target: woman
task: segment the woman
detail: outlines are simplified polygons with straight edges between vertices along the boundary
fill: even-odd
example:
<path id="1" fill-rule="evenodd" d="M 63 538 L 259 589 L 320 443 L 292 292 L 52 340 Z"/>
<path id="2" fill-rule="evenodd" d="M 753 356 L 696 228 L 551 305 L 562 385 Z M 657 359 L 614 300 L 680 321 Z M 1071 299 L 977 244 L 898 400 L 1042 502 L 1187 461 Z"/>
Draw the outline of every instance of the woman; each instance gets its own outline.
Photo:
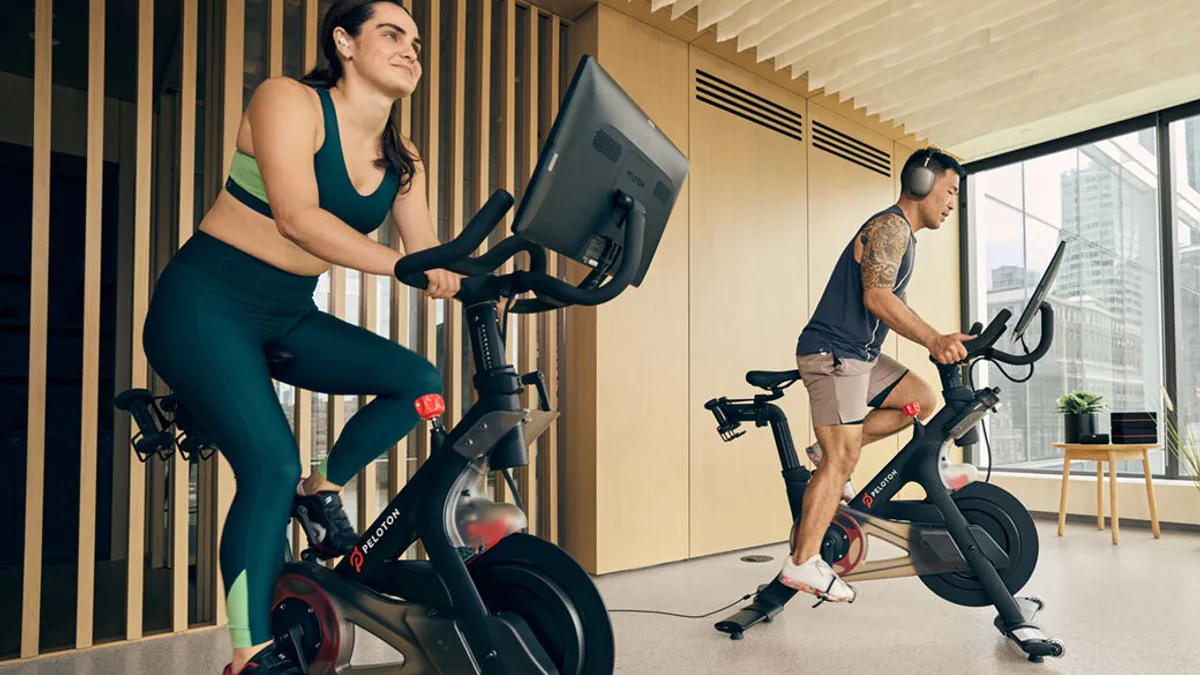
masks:
<path id="1" fill-rule="evenodd" d="M 324 536 L 312 546 L 327 559 L 348 553 L 357 537 L 342 508 L 339 492 L 345 483 L 414 428 L 419 420 L 413 402 L 422 395 L 441 392 L 440 374 L 427 360 L 388 340 L 317 310 L 312 298 L 319 276 L 333 264 L 375 275 L 391 275 L 400 254 L 366 236 L 392 215 L 407 254 L 438 245 L 425 198 L 426 179 L 414 146 L 398 132 L 394 114 L 396 100 L 411 95 L 421 76 L 417 24 L 397 0 L 337 0 L 326 14 L 320 34 L 329 69 L 315 70 L 299 81 L 276 77 L 257 87 L 237 134 L 237 150 L 225 188 L 193 236 L 161 274 L 146 320 L 143 345 L 152 368 L 207 427 L 236 475 L 237 490 L 222 533 L 220 556 L 234 656 L 225 675 L 246 671 L 261 675 L 293 675 L 299 668 L 276 651 L 270 632 L 270 602 L 281 567 L 289 511 L 305 515 Z M 271 377 L 302 388 L 334 394 L 377 396 L 348 421 L 325 462 L 302 481 L 296 443 L 272 386 Z M 458 292 L 460 277 L 444 269 L 429 272 L 429 296 L 446 299 Z M 290 352 L 295 362 L 268 371 L 266 348 Z"/>

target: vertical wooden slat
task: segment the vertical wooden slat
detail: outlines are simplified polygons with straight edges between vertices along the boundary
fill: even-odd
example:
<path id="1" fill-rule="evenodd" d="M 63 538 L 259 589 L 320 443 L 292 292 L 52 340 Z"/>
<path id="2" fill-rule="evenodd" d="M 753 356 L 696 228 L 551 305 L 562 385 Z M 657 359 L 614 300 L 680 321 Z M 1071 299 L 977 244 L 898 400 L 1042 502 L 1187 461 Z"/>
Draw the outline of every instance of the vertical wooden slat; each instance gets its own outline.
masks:
<path id="1" fill-rule="evenodd" d="M 558 543 L 558 467 L 559 463 L 557 433 L 558 423 L 556 419 L 544 433 L 541 440 L 543 469 L 539 483 L 541 495 L 540 502 L 542 506 L 541 523 L 544 536 L 553 543 Z M 558 317 L 560 310 L 542 313 L 538 317 L 539 322 L 540 366 L 545 378 L 549 403 L 552 410 L 558 410 Z M 558 111 L 559 91 L 559 63 L 560 41 L 559 19 L 552 15 L 550 21 L 548 100 L 541 102 L 543 113 L 540 120 L 543 139 L 547 137 Z M 559 253 L 548 252 L 548 274 L 557 278 L 560 261 Z"/>
<path id="2" fill-rule="evenodd" d="M 426 65 L 423 83 L 427 86 L 425 122 L 425 143 L 426 151 L 422 159 L 425 166 L 430 222 L 436 233 L 439 225 L 440 209 L 439 153 L 440 123 L 440 33 L 441 15 L 440 0 L 428 0 L 426 8 L 427 24 L 425 31 L 425 45 Z M 422 292 L 418 306 L 418 352 L 431 362 L 436 363 L 437 351 L 437 328 L 436 315 L 437 303 Z M 430 424 L 422 420 L 416 438 L 416 460 L 419 468 L 428 457 L 430 446 Z M 416 553 L 418 558 L 423 560 L 427 557 L 422 543 L 418 542 Z"/>
<path id="3" fill-rule="evenodd" d="M 312 391 L 296 387 L 295 393 L 293 417 L 295 434 L 299 451 L 299 458 L 303 475 L 307 476 L 311 472 L 313 443 L 312 424 Z M 304 0 L 304 21 L 302 69 L 306 73 L 316 66 L 316 41 L 318 0 Z M 298 523 L 293 522 L 293 556 L 298 558 L 305 536 Z"/>
<path id="4" fill-rule="evenodd" d="M 412 96 L 402 98 L 400 107 L 401 115 L 401 134 L 406 138 L 411 140 L 412 130 Z M 403 7 L 411 14 L 413 11 L 412 0 L 402 0 Z M 424 60 L 425 52 L 418 56 L 419 60 Z M 409 287 L 405 286 L 403 288 L 407 289 Z M 406 339 L 407 333 L 404 334 Z M 408 304 L 405 304 L 406 309 Z"/>
<path id="5" fill-rule="evenodd" d="M 177 123 L 176 110 L 178 99 L 166 97 L 155 101 L 156 112 L 152 120 L 151 163 L 154 174 L 152 180 L 152 207 L 151 222 L 154 229 L 151 258 L 150 279 L 157 279 L 173 255 L 173 234 L 157 224 L 170 222 L 178 206 L 174 198 L 173 172 L 175 168 Z M 156 456 L 147 462 L 148 476 L 147 492 L 148 524 L 146 538 L 148 569 L 161 570 L 167 566 L 169 540 L 165 536 L 168 515 L 165 508 L 168 503 L 169 487 L 167 481 L 169 461 Z M 162 381 L 156 381 L 154 387 L 163 387 Z"/>
<path id="6" fill-rule="evenodd" d="M 225 29 L 224 91 L 223 106 L 222 183 L 227 176 L 236 147 L 236 138 L 242 115 L 242 95 L 244 80 L 244 0 L 226 0 Z M 222 530 L 236 489 L 235 481 L 231 467 L 222 454 L 218 453 L 211 461 L 217 461 L 216 500 L 216 528 L 217 551 L 219 551 Z M 216 624 L 223 627 L 227 622 L 223 579 L 218 565 L 216 595 Z"/>
<path id="7" fill-rule="evenodd" d="M 345 320 L 346 316 L 346 294 L 347 290 L 346 275 L 346 268 L 334 264 L 329 271 L 329 313 L 336 318 Z M 331 448 L 340 434 L 345 422 L 345 403 L 343 395 L 328 395 L 328 402 L 329 408 L 327 435 L 327 450 Z"/>
<path id="8" fill-rule="evenodd" d="M 427 88 L 425 99 L 427 105 L 425 151 L 423 158 L 427 183 L 427 196 L 432 227 L 437 231 L 440 214 L 439 170 L 440 162 L 438 143 L 440 127 L 440 0 L 428 0 L 426 12 L 427 24 L 425 31 L 425 51 L 426 65 L 423 83 Z M 418 347 L 421 354 L 430 361 L 436 363 L 437 347 L 436 301 L 430 299 L 422 292 L 418 320 L 421 328 Z M 429 453 L 429 423 L 422 422 L 417 440 L 417 465 L 423 464 Z"/>
<path id="9" fill-rule="evenodd" d="M 364 532 L 373 521 L 377 511 L 375 488 L 376 482 L 376 470 L 375 457 L 358 474 L 358 532 Z M 377 296 L 377 277 L 364 273 L 360 273 L 359 309 L 360 325 L 372 332 L 376 332 L 377 318 L 376 300 Z M 373 400 L 375 396 L 359 395 L 359 408 L 365 407 Z M 375 230 L 370 237 L 374 242 L 379 240 L 379 231 Z"/>
<path id="10" fill-rule="evenodd" d="M 526 174 L 518 177 L 522 184 L 526 184 L 537 161 L 538 145 L 538 74 L 539 54 L 538 27 L 539 13 L 536 7 L 530 6 L 527 11 L 527 43 L 522 46 L 526 54 L 525 71 L 521 74 L 525 80 L 525 96 L 521 102 L 521 113 L 526 132 L 526 144 L 517 151 L 524 153 Z M 518 469 L 515 479 L 528 513 L 529 530 L 535 533 L 539 531 L 540 512 L 537 483 L 538 445 L 533 443 L 529 450 L 529 464 Z M 537 336 L 533 329 L 534 317 L 528 314 L 518 315 L 519 346 L 518 359 L 518 371 L 523 374 L 533 371 L 537 360 Z M 526 387 L 522 397 L 523 405 L 529 409 L 537 406 L 537 393 L 533 387 Z"/>
<path id="11" fill-rule="evenodd" d="M 34 128 L 29 355 L 29 397 L 27 427 L 26 497 L 21 652 L 22 658 L 35 656 L 39 648 L 39 635 L 42 563 L 45 421 L 48 316 L 50 223 L 51 79 L 52 0 L 37 0 L 35 11 Z"/>
<path id="12" fill-rule="evenodd" d="M 410 288 L 394 278 L 391 283 L 391 305 L 390 326 L 392 339 L 401 344 L 407 344 L 409 332 L 409 308 Z M 388 498 L 394 497 L 407 482 L 408 451 L 410 435 L 399 442 L 389 450 Z M 400 125 L 402 137 L 412 139 L 412 104 L 411 95 L 402 99 L 400 107 Z M 412 0 L 403 0 L 403 5 L 407 11 L 412 12 Z M 394 238 L 396 250 L 401 250 L 404 246 L 398 236 Z M 419 425 L 414 433 L 419 434 L 424 430 Z"/>
<path id="13" fill-rule="evenodd" d="M 134 261 L 132 331 L 133 350 L 131 383 L 133 387 L 149 387 L 147 362 L 141 347 L 144 321 L 149 303 L 149 275 L 151 244 L 151 163 L 153 115 L 153 0 L 141 0 L 139 6 L 137 60 L 137 105 Z M 130 462 L 130 488 L 127 591 L 127 619 L 126 638 L 131 641 L 141 638 L 143 631 L 145 497 L 146 466 L 139 462 Z"/>
<path id="14" fill-rule="evenodd" d="M 186 244 L 194 229 L 194 182 L 197 82 L 198 0 L 182 0 L 180 150 L 178 238 L 179 248 Z M 174 455 L 172 515 L 173 552 L 172 559 L 172 624 L 175 633 L 188 629 L 189 520 L 190 466 L 178 452 Z"/>
<path id="15" fill-rule="evenodd" d="M 478 112 L 478 128 L 476 134 L 476 146 L 472 148 L 474 165 L 476 170 L 475 180 L 476 192 L 473 202 L 473 208 L 477 210 L 488 200 L 490 193 L 491 111 L 491 100 L 492 0 L 478 0 L 477 18 L 479 33 L 475 45 L 477 51 L 478 81 L 474 83 L 476 88 L 476 108 Z M 462 364 L 468 371 L 469 376 L 474 377 L 474 359 Z M 472 404 L 477 400 L 478 394 L 472 386 L 469 399 Z M 490 238 L 484 241 L 480 254 L 487 250 Z"/>
<path id="16" fill-rule="evenodd" d="M 283 0 L 269 0 L 268 16 L 269 24 L 269 46 L 268 67 L 269 77 L 278 77 L 282 75 L 283 67 L 284 17 Z"/>
<path id="17" fill-rule="evenodd" d="M 466 31 L 466 0 L 445 0 L 454 2 L 454 26 L 453 30 L 454 62 L 452 77 L 452 127 L 448 152 L 452 162 L 450 185 L 442 188 L 449 191 L 450 215 L 450 231 L 446 240 L 456 237 L 463 230 L 463 199 L 466 171 L 463 148 L 465 127 Z M 458 420 L 461 414 L 462 390 L 462 370 L 465 366 L 462 359 L 462 305 L 455 301 L 446 301 L 444 309 L 443 335 L 447 337 L 445 366 L 443 374 L 446 397 L 446 421 L 452 423 Z"/>
<path id="18" fill-rule="evenodd" d="M 84 287 L 80 478 L 76 628 L 76 648 L 87 648 L 93 644 L 94 583 L 95 569 L 96 483 L 98 416 L 100 301 L 105 91 L 104 74 L 105 0 L 89 0 L 88 71 L 88 99 Z"/>
<path id="19" fill-rule="evenodd" d="M 504 3 L 502 37 L 504 46 L 503 50 L 504 88 L 502 92 L 495 92 L 502 97 L 504 129 L 504 150 L 500 168 L 499 186 L 511 194 L 516 195 L 516 93 L 515 89 L 516 73 L 516 0 L 495 0 Z M 498 472 L 494 481 L 497 501 L 514 501 L 507 493 L 507 484 Z M 509 210 L 504 219 L 504 231 L 510 231 L 515 208 Z M 504 266 L 504 273 L 512 272 L 513 262 L 511 258 Z M 510 317 L 502 314 L 501 319 L 506 325 L 511 325 Z M 506 352 L 511 353 L 511 331 L 508 342 L 505 346 Z"/>
<path id="20" fill-rule="evenodd" d="M 304 27 L 303 69 L 305 74 L 315 68 L 317 60 L 318 0 L 305 0 L 304 7 Z"/>
<path id="21" fill-rule="evenodd" d="M 332 450 L 336 440 L 340 435 L 345 424 L 345 396 L 329 394 L 327 398 L 326 453 Z M 340 319 L 346 319 L 346 269 L 341 266 L 335 265 L 329 269 L 330 288 L 329 293 L 329 313 Z M 331 568 L 337 565 L 338 559 L 332 559 L 326 562 L 327 566 Z"/>

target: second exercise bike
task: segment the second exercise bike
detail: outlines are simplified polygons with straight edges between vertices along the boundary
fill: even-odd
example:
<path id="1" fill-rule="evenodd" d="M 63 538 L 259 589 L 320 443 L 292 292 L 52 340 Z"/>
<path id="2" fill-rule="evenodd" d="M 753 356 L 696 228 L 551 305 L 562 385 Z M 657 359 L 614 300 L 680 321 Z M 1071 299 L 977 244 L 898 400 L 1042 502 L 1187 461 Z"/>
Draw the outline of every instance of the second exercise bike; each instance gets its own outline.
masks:
<path id="1" fill-rule="evenodd" d="M 1053 337 L 1053 308 L 1045 299 L 1061 264 L 1065 242 L 1060 245 L 1013 331 L 1013 341 L 1022 339 L 1035 314 L 1041 314 L 1041 338 L 1036 348 L 1023 354 L 1009 354 L 995 347 L 1012 314 L 1005 308 L 983 329 L 977 322 L 970 332 L 978 337 L 963 342 L 968 355 L 961 364 L 937 364 L 945 405 L 924 425 L 913 415 L 913 438 L 847 504 L 840 504 L 822 542 L 821 555 L 846 582 L 916 576 L 934 593 L 953 604 L 972 607 L 994 605 L 998 612 L 994 625 L 1004 635 L 1017 643 L 1033 662 L 1064 655 L 1063 642 L 1045 636 L 1033 620 L 1046 603 L 1039 596 L 1015 597 L 1032 575 L 1039 555 L 1038 533 L 1029 512 L 1012 494 L 989 482 L 947 482 L 942 474 L 951 442 L 963 446 L 976 441 L 978 425 L 1000 403 L 999 387 L 972 388 L 970 365 L 979 360 L 1031 366 L 1049 351 Z M 798 371 L 748 371 L 746 382 L 769 392 L 749 399 L 713 399 L 704 404 L 715 416 L 721 437 L 728 443 L 746 432 L 736 431 L 742 422 L 772 427 L 794 525 L 799 527 L 805 491 L 812 474 L 798 459 L 785 413 L 773 402 L 800 378 Z M 740 640 L 746 630 L 777 615 L 796 592 L 776 579 L 760 588 L 753 602 L 714 626 Z M 906 551 L 905 557 L 868 561 L 868 536 L 877 537 Z M 927 495 L 921 500 L 893 499 L 899 490 L 909 483 L 918 483 Z"/>

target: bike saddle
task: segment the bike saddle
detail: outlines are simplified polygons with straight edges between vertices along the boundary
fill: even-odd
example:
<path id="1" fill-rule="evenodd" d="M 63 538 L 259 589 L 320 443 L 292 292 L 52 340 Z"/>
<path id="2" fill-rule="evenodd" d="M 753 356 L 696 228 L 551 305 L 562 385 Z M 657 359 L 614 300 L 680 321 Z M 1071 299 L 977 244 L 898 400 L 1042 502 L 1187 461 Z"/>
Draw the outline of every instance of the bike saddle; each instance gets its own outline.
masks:
<path id="1" fill-rule="evenodd" d="M 746 381 L 753 386 L 769 390 L 778 388 L 782 385 L 790 385 L 800 378 L 798 370 L 794 369 L 786 371 L 760 371 L 756 370 L 747 372 L 746 377 Z"/>

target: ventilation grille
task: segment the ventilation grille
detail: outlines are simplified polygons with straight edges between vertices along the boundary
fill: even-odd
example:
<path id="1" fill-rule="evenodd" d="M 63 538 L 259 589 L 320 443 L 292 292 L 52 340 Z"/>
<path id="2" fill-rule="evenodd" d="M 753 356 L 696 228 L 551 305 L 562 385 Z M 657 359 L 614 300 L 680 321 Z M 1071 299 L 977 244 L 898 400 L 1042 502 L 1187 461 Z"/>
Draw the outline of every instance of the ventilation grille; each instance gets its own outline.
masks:
<path id="1" fill-rule="evenodd" d="M 619 162 L 623 149 L 622 145 L 605 131 L 601 129 L 596 132 L 593 142 L 593 147 L 599 152 L 611 161 L 615 163 Z"/>
<path id="2" fill-rule="evenodd" d="M 698 69 L 696 73 L 696 100 L 724 111 L 798 141 L 803 141 L 803 118 L 801 114 L 766 99 L 738 86 Z"/>
<path id="3" fill-rule="evenodd" d="M 892 159 L 890 154 L 813 119 L 813 146 L 828 153 L 839 157 L 886 177 L 891 177 Z"/>

